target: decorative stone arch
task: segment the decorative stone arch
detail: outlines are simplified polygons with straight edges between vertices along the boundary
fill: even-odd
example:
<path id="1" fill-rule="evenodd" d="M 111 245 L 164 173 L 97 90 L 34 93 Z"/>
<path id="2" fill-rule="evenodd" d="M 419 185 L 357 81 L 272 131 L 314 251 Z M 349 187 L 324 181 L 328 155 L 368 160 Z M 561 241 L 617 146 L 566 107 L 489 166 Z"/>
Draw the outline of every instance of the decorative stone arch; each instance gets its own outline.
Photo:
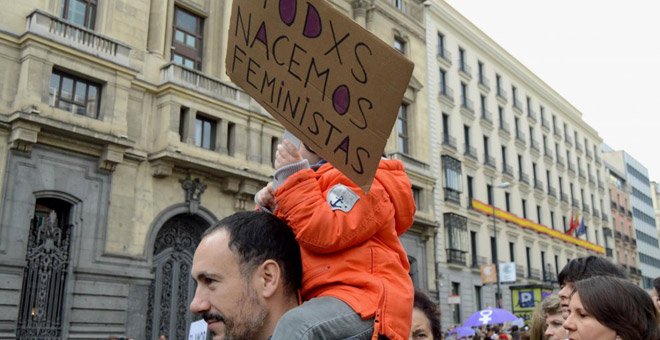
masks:
<path id="1" fill-rule="evenodd" d="M 150 233 L 149 231 L 147 242 L 144 249 L 144 255 L 148 263 L 152 263 L 153 259 L 153 253 L 154 247 L 158 234 L 165 223 L 175 216 L 185 214 L 190 214 L 190 209 L 188 203 L 180 203 L 168 207 L 158 214 L 155 218 L 150 227 Z M 200 206 L 194 215 L 200 217 L 211 226 L 218 222 L 219 220 L 210 210 Z"/>
<path id="2" fill-rule="evenodd" d="M 188 327 L 193 318 L 189 312 L 188 307 L 194 294 L 194 282 L 190 276 L 190 272 L 194 251 L 198 244 L 204 231 L 209 227 L 215 224 L 217 220 L 211 212 L 199 206 L 192 215 L 188 204 L 182 203 L 168 208 L 157 216 L 152 226 L 151 232 L 146 249 L 154 277 L 150 286 L 147 306 L 146 339 L 159 339 L 160 335 L 164 335 L 168 339 L 182 339 L 187 337 Z"/>

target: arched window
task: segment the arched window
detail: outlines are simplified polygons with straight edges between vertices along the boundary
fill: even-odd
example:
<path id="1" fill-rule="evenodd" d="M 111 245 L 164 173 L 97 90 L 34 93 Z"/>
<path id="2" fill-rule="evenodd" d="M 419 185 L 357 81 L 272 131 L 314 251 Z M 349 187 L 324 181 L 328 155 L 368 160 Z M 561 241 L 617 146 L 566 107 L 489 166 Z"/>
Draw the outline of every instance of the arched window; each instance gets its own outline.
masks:
<path id="1" fill-rule="evenodd" d="M 38 198 L 36 202 L 33 221 L 30 229 L 26 257 L 27 264 L 24 271 L 18 320 L 16 334 L 18 339 L 60 339 L 62 327 L 62 314 L 64 302 L 68 268 L 72 226 L 69 222 L 69 216 L 71 212 L 71 204 L 55 198 Z"/>

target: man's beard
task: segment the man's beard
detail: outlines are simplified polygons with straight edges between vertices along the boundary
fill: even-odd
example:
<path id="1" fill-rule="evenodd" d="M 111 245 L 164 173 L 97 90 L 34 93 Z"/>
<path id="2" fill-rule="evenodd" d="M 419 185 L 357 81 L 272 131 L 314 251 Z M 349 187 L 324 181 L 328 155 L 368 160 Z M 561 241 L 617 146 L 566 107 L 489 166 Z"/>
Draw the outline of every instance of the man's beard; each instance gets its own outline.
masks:
<path id="1" fill-rule="evenodd" d="M 256 334 L 263 329 L 264 325 L 269 314 L 268 310 L 263 306 L 257 297 L 255 291 L 246 286 L 246 291 L 243 296 L 239 301 L 242 301 L 239 306 L 234 318 L 225 315 L 221 313 L 211 313 L 213 312 L 204 313 L 202 316 L 205 321 L 219 321 L 223 323 L 225 327 L 225 340 L 252 340 L 256 339 Z"/>

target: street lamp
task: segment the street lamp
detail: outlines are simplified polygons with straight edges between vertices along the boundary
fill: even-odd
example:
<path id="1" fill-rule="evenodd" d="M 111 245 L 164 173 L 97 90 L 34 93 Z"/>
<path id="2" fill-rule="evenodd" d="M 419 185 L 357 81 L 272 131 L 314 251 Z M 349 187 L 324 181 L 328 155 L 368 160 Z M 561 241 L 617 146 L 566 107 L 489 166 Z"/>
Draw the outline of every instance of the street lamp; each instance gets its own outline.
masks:
<path id="1" fill-rule="evenodd" d="M 502 301 L 502 297 L 500 281 L 499 265 L 498 254 L 498 245 L 496 225 L 496 217 L 495 198 L 495 194 L 493 189 L 492 192 L 492 216 L 493 220 L 494 242 L 494 256 L 493 261 L 496 267 L 496 283 L 497 287 L 496 294 L 496 305 L 498 309 L 503 307 Z M 496 188 L 504 189 L 509 188 L 511 184 L 508 182 L 504 182 L 497 185 L 493 187 L 493 179 L 491 176 L 491 187 Z"/>

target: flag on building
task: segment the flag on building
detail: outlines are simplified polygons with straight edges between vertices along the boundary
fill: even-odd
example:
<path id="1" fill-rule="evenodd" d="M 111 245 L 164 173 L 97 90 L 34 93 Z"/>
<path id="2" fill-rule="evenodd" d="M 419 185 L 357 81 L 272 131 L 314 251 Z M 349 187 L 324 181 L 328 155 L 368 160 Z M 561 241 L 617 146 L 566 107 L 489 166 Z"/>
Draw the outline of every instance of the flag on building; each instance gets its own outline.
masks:
<path id="1" fill-rule="evenodd" d="M 578 218 L 579 213 L 577 213 L 574 215 L 572 211 L 569 223 L 569 228 L 566 234 L 571 235 L 573 235 L 578 227 L 579 227 L 579 216 Z"/>
<path id="2" fill-rule="evenodd" d="M 584 234 L 586 234 L 586 227 L 584 221 L 584 217 L 582 217 L 582 218 L 576 232 L 576 237 L 578 237 Z"/>

